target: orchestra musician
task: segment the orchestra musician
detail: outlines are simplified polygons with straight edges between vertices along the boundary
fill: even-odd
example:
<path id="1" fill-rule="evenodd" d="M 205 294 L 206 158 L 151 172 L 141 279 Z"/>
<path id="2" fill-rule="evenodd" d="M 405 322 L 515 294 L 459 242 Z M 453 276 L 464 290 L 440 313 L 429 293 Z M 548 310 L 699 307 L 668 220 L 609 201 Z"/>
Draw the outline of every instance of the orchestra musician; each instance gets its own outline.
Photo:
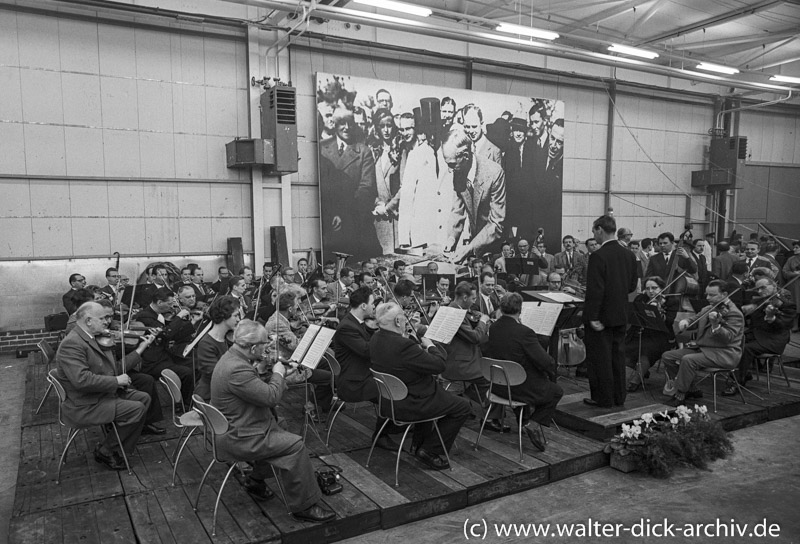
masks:
<path id="1" fill-rule="evenodd" d="M 471 309 L 476 310 L 483 314 L 487 315 L 491 318 L 495 318 L 499 312 L 499 299 L 495 291 L 496 283 L 495 277 L 493 272 L 485 271 L 480 274 L 479 292 L 476 300 Z"/>
<path id="2" fill-rule="evenodd" d="M 105 275 L 107 285 L 101 288 L 101 290 L 111 302 L 115 308 L 120 305 L 121 300 L 124 289 L 120 284 L 120 275 L 117 269 L 113 267 L 111 267 L 106 270 Z"/>
<path id="3" fill-rule="evenodd" d="M 774 280 L 767 277 L 758 280 L 755 285 L 757 294 L 753 298 L 751 303 L 746 305 L 742 308 L 743 314 L 749 318 L 749 325 L 746 329 L 742 356 L 737 369 L 736 376 L 738 382 L 743 385 L 752 378 L 749 371 L 756 356 L 767 353 L 782 354 L 790 339 L 790 331 L 794 320 L 797 314 L 797 308 L 788 291 L 780 288 Z M 729 384 L 723 392 L 723 396 L 730 396 L 739 392 L 734 384 Z"/>
<path id="4" fill-rule="evenodd" d="M 454 337 L 447 346 L 447 363 L 441 377 L 450 382 L 448 390 L 456 394 L 471 394 L 477 386 L 477 396 L 472 399 L 483 406 L 490 383 L 483 375 L 481 369 L 482 347 L 488 340 L 490 318 L 488 314 L 474 310 L 478 300 L 477 287 L 472 282 L 462 281 L 455 288 L 455 297 L 449 306 L 455 308 L 467 310 L 467 314 Z M 511 428 L 501 423 L 502 407 L 495 405 L 485 428 L 497 432 L 509 432 Z"/>
<path id="5" fill-rule="evenodd" d="M 338 282 L 328 283 L 327 288 L 329 298 L 334 301 L 347 304 L 350 292 L 355 289 L 355 274 L 352 269 L 345 267 L 340 270 Z"/>
<path id="6" fill-rule="evenodd" d="M 165 328 L 165 336 L 170 339 L 168 351 L 175 363 L 185 365 L 191 365 L 191 360 L 183 357 L 183 351 L 194 338 L 197 327 L 203 316 L 203 312 L 198 309 L 194 290 L 189 286 L 181 286 L 178 291 L 176 298 L 176 306 Z"/>
<path id="7" fill-rule="evenodd" d="M 645 277 L 658 276 L 667 281 L 674 260 L 677 259 L 677 272 L 686 271 L 691 274 L 697 273 L 697 264 L 689 255 L 686 250 L 682 245 L 675 250 L 675 236 L 670 232 L 664 232 L 658 236 L 658 245 L 660 252 L 649 259 Z"/>
<path id="8" fill-rule="evenodd" d="M 191 287 L 195 290 L 198 303 L 201 302 L 205 303 L 210 301 L 214 294 L 214 291 L 207 285 L 203 282 L 204 274 L 203 269 L 198 265 L 193 263 L 188 266 L 191 278 Z"/>
<path id="9" fill-rule="evenodd" d="M 690 326 L 697 331 L 697 338 L 683 348 L 665 352 L 662 357 L 668 375 L 675 378 L 676 392 L 672 401 L 676 406 L 684 403 L 686 399 L 701 398 L 703 393 L 696 389 L 696 376 L 698 370 L 709 367 L 734 369 L 739 361 L 742 351 L 742 341 L 744 334 L 744 318 L 742 313 L 728 297 L 728 284 L 719 280 L 712 280 L 706 288 L 706 298 L 709 304 L 703 309 L 693 324 L 684 319 L 680 321 L 679 328 L 682 333 Z"/>
<path id="10" fill-rule="evenodd" d="M 310 291 L 302 302 L 304 312 L 309 315 L 313 314 L 319 316 L 325 316 L 333 314 L 336 310 L 336 303 L 331 300 L 328 295 L 327 282 L 323 279 L 317 278 L 310 280 Z"/>
<path id="11" fill-rule="evenodd" d="M 372 369 L 395 376 L 408 386 L 407 398 L 394 403 L 394 415 L 399 420 L 416 420 L 441 416 L 437 423 L 439 434 L 435 432 L 431 424 L 415 424 L 411 448 L 416 457 L 431 469 L 438 470 L 449 468 L 439 437 L 444 444 L 444 448 L 449 451 L 461 427 L 471 412 L 468 400 L 451 395 L 440 387 L 437 377 L 446 368 L 446 351 L 423 336 L 419 342 L 405 336 L 406 319 L 400 306 L 393 301 L 379 305 L 375 315 L 380 329 L 370 338 L 369 347 Z M 387 416 L 391 412 L 384 409 L 382 415 Z"/>
<path id="12" fill-rule="evenodd" d="M 74 314 L 78 308 L 72 299 L 77 289 L 85 288 L 86 284 L 86 278 L 80 274 L 74 273 L 69 276 L 69 282 L 71 286 L 70 290 L 62 296 L 62 304 L 69 315 Z"/>
<path id="13" fill-rule="evenodd" d="M 228 349 L 228 343 L 225 335 L 234 330 L 240 321 L 239 299 L 227 295 L 218 297 L 213 301 L 208 310 L 209 316 L 213 324 L 211 328 L 200 340 L 195 348 L 195 362 L 199 376 L 194 392 L 207 402 L 211 400 L 211 381 L 214 369 L 218 361 Z"/>
<path id="14" fill-rule="evenodd" d="M 657 276 L 652 276 L 644 279 L 644 291 L 633 300 L 634 305 L 643 304 L 656 309 L 661 320 L 665 324 L 666 332 L 659 331 L 634 325 L 627 332 L 625 344 L 628 379 L 626 388 L 627 392 L 636 392 L 641 386 L 641 376 L 646 376 L 651 365 L 660 358 L 674 340 L 673 322 L 680 308 L 679 296 L 664 296 L 663 291 L 666 286 L 664 280 Z M 640 366 L 640 370 L 636 371 L 637 361 Z"/>
<path id="15" fill-rule="evenodd" d="M 448 306 L 453 301 L 449 295 L 450 283 L 449 277 L 445 275 L 440 275 L 437 279 L 434 289 L 429 290 L 426 294 L 426 299 L 438 301 L 442 306 Z"/>
<path id="16" fill-rule="evenodd" d="M 190 267 L 186 266 L 181 269 L 180 274 L 180 280 L 176 282 L 172 286 L 172 290 L 177 291 L 181 286 L 185 285 L 189 285 L 192 283 L 191 278 L 191 273 L 189 268 Z"/>
<path id="17" fill-rule="evenodd" d="M 240 316 L 240 319 L 244 319 L 253 308 L 252 305 L 252 298 L 247 294 L 248 286 L 245 278 L 238 276 L 233 276 L 229 282 L 229 295 L 236 299 L 239 303 L 239 307 L 238 312 Z"/>

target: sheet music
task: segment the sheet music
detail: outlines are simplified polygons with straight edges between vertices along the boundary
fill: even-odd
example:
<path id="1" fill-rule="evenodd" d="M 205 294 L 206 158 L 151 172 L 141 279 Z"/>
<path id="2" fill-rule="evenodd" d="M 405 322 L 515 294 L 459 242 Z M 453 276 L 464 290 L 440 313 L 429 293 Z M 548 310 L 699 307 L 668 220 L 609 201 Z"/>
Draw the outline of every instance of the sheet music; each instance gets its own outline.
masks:
<path id="1" fill-rule="evenodd" d="M 290 360 L 300 363 L 312 344 L 321 327 L 318 325 L 310 324 L 306 332 L 301 339 L 293 353 Z"/>
<path id="2" fill-rule="evenodd" d="M 520 319 L 521 323 L 534 330 L 537 334 L 549 337 L 552 333 L 564 304 L 556 303 L 544 303 L 527 301 L 522 303 L 522 309 Z"/>
<path id="3" fill-rule="evenodd" d="M 539 293 L 542 295 L 554 301 L 555 302 L 562 303 L 583 302 L 583 299 L 564 292 L 548 292 Z"/>
<path id="4" fill-rule="evenodd" d="M 447 344 L 450 343 L 463 322 L 467 310 L 451 307 L 444 306 L 439 308 L 431 323 L 428 327 L 425 337 L 431 340 Z"/>
<path id="5" fill-rule="evenodd" d="M 310 347 L 306 353 L 301 365 L 314 370 L 318 365 L 322 357 L 328 348 L 333 338 L 336 331 L 333 329 L 325 327 L 320 327 Z"/>

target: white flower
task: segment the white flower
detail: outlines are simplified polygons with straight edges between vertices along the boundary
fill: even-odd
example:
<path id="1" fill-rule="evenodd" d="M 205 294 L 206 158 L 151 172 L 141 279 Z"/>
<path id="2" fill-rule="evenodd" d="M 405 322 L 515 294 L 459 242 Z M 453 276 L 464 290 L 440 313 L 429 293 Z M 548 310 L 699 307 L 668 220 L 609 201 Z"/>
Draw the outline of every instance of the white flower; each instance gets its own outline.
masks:
<path id="1" fill-rule="evenodd" d="M 635 426 L 641 426 L 641 425 L 644 421 L 640 419 L 636 419 L 632 421 Z"/>
<path id="2" fill-rule="evenodd" d="M 670 423 L 673 425 L 677 425 L 679 421 L 677 417 L 674 417 L 670 419 Z"/>
<path id="3" fill-rule="evenodd" d="M 701 406 L 695 405 L 695 410 L 702 415 L 707 415 L 708 410 L 706 405 Z"/>
<path id="4" fill-rule="evenodd" d="M 644 422 L 648 426 L 653 422 L 654 418 L 652 414 L 653 413 L 643 413 L 641 417 Z"/>

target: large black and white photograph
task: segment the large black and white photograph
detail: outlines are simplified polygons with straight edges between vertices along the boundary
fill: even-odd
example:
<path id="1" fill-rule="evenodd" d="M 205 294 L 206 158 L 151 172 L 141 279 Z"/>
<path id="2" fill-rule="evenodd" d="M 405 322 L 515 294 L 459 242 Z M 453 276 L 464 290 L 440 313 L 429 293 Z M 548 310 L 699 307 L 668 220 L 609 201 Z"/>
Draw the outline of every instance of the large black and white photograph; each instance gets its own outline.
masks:
<path id="1" fill-rule="evenodd" d="M 563 157 L 564 145 L 564 102 L 546 98 L 513 96 L 318 73 L 316 81 L 322 244 L 326 257 L 336 252 L 353 255 L 358 259 L 409 253 L 461 263 L 473 256 L 499 252 L 502 240 L 539 239 L 559 247 L 561 234 Z"/>

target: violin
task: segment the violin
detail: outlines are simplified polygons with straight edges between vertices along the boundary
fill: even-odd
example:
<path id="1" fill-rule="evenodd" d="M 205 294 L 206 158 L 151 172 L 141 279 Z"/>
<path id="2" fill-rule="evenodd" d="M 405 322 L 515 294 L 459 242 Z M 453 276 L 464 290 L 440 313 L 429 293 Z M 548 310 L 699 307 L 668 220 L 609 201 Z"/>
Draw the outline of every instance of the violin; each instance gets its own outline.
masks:
<path id="1" fill-rule="evenodd" d="M 115 349 L 118 344 L 124 341 L 126 346 L 137 346 L 143 335 L 134 332 L 126 331 L 118 331 L 106 330 L 94 336 L 97 343 L 102 349 L 109 350 Z"/>

